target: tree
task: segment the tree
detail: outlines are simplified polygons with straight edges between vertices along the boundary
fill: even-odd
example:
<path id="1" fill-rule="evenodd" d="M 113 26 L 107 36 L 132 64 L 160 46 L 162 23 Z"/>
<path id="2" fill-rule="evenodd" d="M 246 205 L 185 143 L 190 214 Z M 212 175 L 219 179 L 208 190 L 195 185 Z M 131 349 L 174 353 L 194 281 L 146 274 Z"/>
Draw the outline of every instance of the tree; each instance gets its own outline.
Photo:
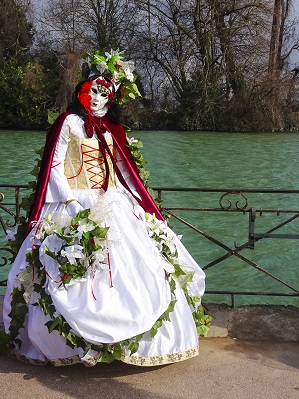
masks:
<path id="1" fill-rule="evenodd" d="M 282 54 L 284 34 L 286 22 L 289 12 L 291 0 L 274 0 L 272 24 L 269 53 L 269 60 L 268 69 L 270 77 L 279 77 L 283 68 L 283 54 Z"/>
<path id="2" fill-rule="evenodd" d="M 8 60 L 11 58 L 20 59 L 29 49 L 32 43 L 33 35 L 33 30 L 32 23 L 28 18 L 30 7 L 30 1 L 12 0 L 2 0 L 1 4 L 0 23 L 0 68 L 3 64 L 3 62 Z"/>
<path id="3" fill-rule="evenodd" d="M 176 0 L 135 0 L 143 14 L 143 25 L 139 24 L 135 34 L 144 45 L 136 49 L 140 59 L 148 65 L 156 65 L 155 74 L 159 95 L 164 90 L 172 91 L 181 113 L 180 120 L 187 124 L 189 128 L 198 129 L 204 128 L 209 129 L 217 128 L 217 120 L 225 107 L 224 101 L 229 102 L 234 97 L 247 90 L 254 80 L 265 68 L 265 39 L 269 25 L 266 20 L 269 16 L 267 3 L 262 0 L 239 0 L 238 2 L 231 0 L 225 2 L 218 0 L 190 0 L 186 1 Z"/>
<path id="4" fill-rule="evenodd" d="M 3 67 L 0 70 L 0 96 L 1 100 L 0 113 L 0 128 L 12 127 L 17 128 L 37 128 L 44 127 L 47 119 L 46 115 L 47 111 L 44 106 L 47 94 L 44 83 L 44 74 L 39 62 L 29 62 L 25 65 L 19 65 L 16 59 L 12 58 L 5 62 Z"/>

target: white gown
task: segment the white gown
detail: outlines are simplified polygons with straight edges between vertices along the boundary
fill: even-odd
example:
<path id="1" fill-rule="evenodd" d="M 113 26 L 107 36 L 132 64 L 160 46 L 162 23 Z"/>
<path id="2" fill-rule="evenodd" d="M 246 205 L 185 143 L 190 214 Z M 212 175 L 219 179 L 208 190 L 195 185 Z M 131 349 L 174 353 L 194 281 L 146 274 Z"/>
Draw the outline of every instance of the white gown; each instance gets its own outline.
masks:
<path id="1" fill-rule="evenodd" d="M 41 220 L 51 214 L 62 219 L 69 218 L 65 201 L 76 198 L 85 210 L 89 208 L 98 214 L 108 228 L 107 243 L 109 254 L 109 267 L 100 268 L 92 272 L 87 272 L 83 279 L 73 281 L 66 289 L 59 281 L 58 263 L 45 253 L 45 241 L 40 248 L 40 260 L 45 270 L 47 277 L 44 288 L 51 296 L 57 314 L 61 314 L 69 325 L 73 333 L 92 345 L 114 344 L 143 333 L 137 352 L 131 354 L 127 347 L 123 348 L 120 360 L 127 363 L 143 366 L 171 363 L 189 358 L 198 354 L 198 335 L 191 309 L 179 284 L 176 284 L 175 295 L 176 302 L 169 321 L 164 321 L 154 337 L 150 336 L 149 331 L 158 319 L 167 309 L 173 297 L 166 274 L 172 271 L 173 267 L 160 253 L 156 242 L 150 237 L 146 223 L 145 212 L 133 196 L 120 184 L 110 164 L 111 173 L 107 192 L 99 188 L 101 177 L 95 177 L 95 171 L 101 176 L 101 163 L 94 155 L 94 151 L 98 146 L 96 138 L 86 138 L 83 121 L 78 115 L 70 115 L 65 119 L 56 147 L 44 206 L 42 211 Z M 34 304 L 39 295 L 33 290 L 27 299 L 28 313 L 24 327 L 19 330 L 19 338 L 22 342 L 21 348 L 15 347 L 11 353 L 15 356 L 40 365 L 49 362 L 56 366 L 82 362 L 88 366 L 95 365 L 101 358 L 101 352 L 92 349 L 85 351 L 80 347 L 71 347 L 66 344 L 66 340 L 56 329 L 50 333 L 45 323 L 51 319 L 45 315 L 41 307 Z M 8 334 L 11 320 L 8 314 L 11 309 L 11 291 L 18 284 L 17 276 L 25 270 L 29 270 L 25 255 L 37 241 L 35 227 L 25 240 L 10 271 L 4 303 L 4 323 Z M 192 281 L 188 285 L 189 296 L 202 296 L 204 292 L 204 273 L 181 243 L 176 236 L 174 242 L 178 251 L 178 259 L 183 270 L 194 273 Z M 134 189 L 132 183 L 117 154 L 114 150 L 118 166 L 133 193 L 138 195 Z M 81 157 L 79 169 L 72 162 L 72 151 L 78 151 Z M 105 138 L 113 150 L 113 145 L 110 133 L 106 132 Z M 80 176 L 77 172 L 80 168 Z"/>

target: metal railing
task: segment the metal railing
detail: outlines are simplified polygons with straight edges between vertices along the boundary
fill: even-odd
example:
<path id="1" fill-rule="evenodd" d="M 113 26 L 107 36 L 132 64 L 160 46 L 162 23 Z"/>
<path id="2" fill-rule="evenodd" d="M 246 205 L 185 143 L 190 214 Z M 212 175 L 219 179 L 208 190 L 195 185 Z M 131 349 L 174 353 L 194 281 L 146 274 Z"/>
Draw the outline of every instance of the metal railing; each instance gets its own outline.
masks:
<path id="1" fill-rule="evenodd" d="M 28 189 L 28 185 L 20 185 L 0 184 L 0 221 L 2 236 L 1 234 L 0 251 L 0 269 L 10 264 L 9 256 L 14 255 L 12 251 L 6 244 L 5 238 L 9 230 L 15 228 L 17 224 L 20 219 L 20 214 L 21 192 L 22 189 Z M 0 279 L 0 286 L 6 285 L 6 279 Z"/>
<path id="2" fill-rule="evenodd" d="M 153 188 L 157 193 L 160 200 L 164 200 L 163 195 L 168 192 L 177 192 L 181 195 L 184 193 L 204 193 L 213 194 L 219 196 L 217 200 L 217 206 L 192 206 L 188 207 L 184 206 L 167 206 L 162 202 L 162 211 L 167 214 L 171 215 L 174 219 L 182 223 L 194 232 L 205 238 L 218 247 L 225 251 L 225 254 L 217 257 L 202 267 L 203 271 L 211 268 L 229 258 L 235 257 L 287 288 L 290 292 L 268 292 L 225 290 L 207 290 L 205 294 L 222 295 L 229 295 L 230 297 L 232 306 L 234 306 L 236 296 L 244 295 L 249 296 L 253 295 L 279 297 L 299 297 L 299 287 L 290 284 L 266 270 L 265 268 L 241 253 L 245 249 L 254 249 L 257 242 L 265 238 L 295 239 L 299 239 L 299 234 L 281 233 L 277 235 L 277 230 L 281 229 L 299 217 L 299 209 L 270 207 L 262 208 L 249 207 L 248 193 L 273 195 L 277 195 L 281 194 L 298 196 L 298 205 L 299 203 L 299 190 L 264 189 L 224 188 L 183 188 L 155 187 Z M 243 214 L 248 214 L 248 239 L 241 245 L 236 245 L 232 248 L 222 241 L 194 225 L 178 214 L 179 211 L 196 212 L 219 212 Z M 20 213 L 21 191 L 27 189 L 27 185 L 0 185 L 0 222 L 2 229 L 3 238 L 0 246 L 0 251 L 2 262 L 0 260 L 0 268 L 9 265 L 9 261 L 6 255 L 13 252 L 5 245 L 4 237 L 7 233 L 7 230 L 14 228 L 18 222 L 20 217 Z M 286 220 L 276 224 L 262 233 L 256 232 L 256 217 L 263 214 L 282 215 L 286 215 Z M 4 193 L 4 189 L 11 192 L 8 196 Z M 1 280 L 0 285 L 5 286 L 5 280 Z"/>
<path id="3" fill-rule="evenodd" d="M 299 239 L 299 234 L 294 234 L 286 233 L 276 234 L 275 232 L 295 220 L 299 218 L 299 209 L 265 208 L 255 208 L 249 206 L 248 193 L 276 195 L 281 194 L 290 195 L 294 194 L 298 196 L 298 205 L 299 203 L 299 190 L 267 189 L 224 188 L 182 188 L 154 187 L 153 189 L 158 192 L 158 200 L 164 204 L 162 193 L 170 192 L 209 193 L 219 193 L 218 206 L 208 207 L 196 207 L 168 206 L 162 205 L 162 211 L 183 224 L 225 251 L 224 255 L 217 257 L 203 266 L 201 266 L 204 271 L 231 257 L 236 257 L 267 276 L 289 289 L 289 292 L 268 292 L 246 291 L 218 290 L 206 290 L 205 294 L 224 295 L 230 295 L 231 305 L 235 306 L 235 296 L 252 296 L 291 297 L 299 297 L 299 281 L 295 282 L 298 286 L 291 285 L 276 276 L 268 271 L 260 265 L 240 253 L 245 249 L 254 249 L 257 242 L 263 239 L 269 238 L 292 239 Z M 236 245 L 232 248 L 210 234 L 195 226 L 182 217 L 177 214 L 177 211 L 200 212 L 212 212 L 248 214 L 248 239 L 241 245 Z M 282 215 L 286 215 L 287 219 L 282 222 L 276 224 L 262 233 L 257 233 L 255 227 L 256 217 L 263 214 Z"/>

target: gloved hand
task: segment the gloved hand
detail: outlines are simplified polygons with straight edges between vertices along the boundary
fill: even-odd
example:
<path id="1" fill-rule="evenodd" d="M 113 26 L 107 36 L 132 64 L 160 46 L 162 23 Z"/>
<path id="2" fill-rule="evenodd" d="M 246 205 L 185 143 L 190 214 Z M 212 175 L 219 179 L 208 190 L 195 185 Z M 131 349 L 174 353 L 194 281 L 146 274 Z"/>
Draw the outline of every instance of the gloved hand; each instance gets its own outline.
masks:
<path id="1" fill-rule="evenodd" d="M 80 211 L 84 210 L 84 209 L 78 201 L 74 200 L 74 201 L 69 202 L 66 206 L 67 211 L 69 215 L 73 217 L 77 215 Z"/>
<path id="2" fill-rule="evenodd" d="M 147 220 L 145 218 L 145 212 L 143 208 L 138 204 L 139 205 L 135 205 L 134 208 L 133 212 L 137 218 L 143 221 Z"/>

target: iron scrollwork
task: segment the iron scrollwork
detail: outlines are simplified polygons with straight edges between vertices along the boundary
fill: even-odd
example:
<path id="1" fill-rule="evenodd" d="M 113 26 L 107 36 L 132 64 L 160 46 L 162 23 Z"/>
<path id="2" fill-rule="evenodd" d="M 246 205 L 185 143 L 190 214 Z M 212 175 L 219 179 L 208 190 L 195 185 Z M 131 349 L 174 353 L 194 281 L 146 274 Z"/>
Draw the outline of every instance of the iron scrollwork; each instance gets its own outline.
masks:
<path id="1" fill-rule="evenodd" d="M 0 217 L 0 228 L 2 237 L 8 234 L 8 229 L 16 226 L 19 220 L 20 214 L 20 187 L 26 188 L 26 186 L 20 185 L 1 185 L 2 189 L 4 187 L 10 190 L 14 190 L 14 200 L 10 202 L 10 200 L 7 201 L 7 199 L 2 191 L 0 193 L 0 210 L 2 214 Z M 11 260 L 9 255 L 13 255 L 13 251 L 9 248 L 2 246 L 0 249 L 0 269 L 10 264 Z M 6 281 L 0 281 L 0 286 L 5 285 Z M 5 241 L 3 238 L 0 241 Z"/>
<path id="2" fill-rule="evenodd" d="M 225 193 L 220 197 L 219 202 L 220 207 L 224 210 L 236 210 L 243 211 L 247 209 L 248 205 L 248 199 L 242 192 L 236 191 L 229 191 Z M 245 204 L 242 206 L 240 206 L 239 202 L 241 201 L 237 200 L 236 199 L 235 205 L 233 205 L 233 201 L 230 199 L 225 197 L 229 196 L 232 195 L 237 195 L 241 197 L 245 200 Z M 229 205 L 227 206 L 226 207 L 223 203 L 224 199 L 227 201 L 228 201 Z"/>
<path id="3" fill-rule="evenodd" d="M 0 222 L 3 230 L 6 236 L 7 232 L 6 227 L 15 227 L 17 222 L 17 220 L 19 213 L 19 208 L 18 210 L 19 204 L 18 192 L 16 192 L 16 203 L 14 204 L 16 208 L 17 208 L 15 213 L 10 210 L 5 206 L 7 204 L 3 204 L 5 197 L 4 193 L 0 192 L 0 209 L 4 211 L 5 213 L 10 215 L 13 219 L 13 220 L 12 224 L 9 220 L 6 220 L 5 224 L 2 217 L 0 217 Z"/>

